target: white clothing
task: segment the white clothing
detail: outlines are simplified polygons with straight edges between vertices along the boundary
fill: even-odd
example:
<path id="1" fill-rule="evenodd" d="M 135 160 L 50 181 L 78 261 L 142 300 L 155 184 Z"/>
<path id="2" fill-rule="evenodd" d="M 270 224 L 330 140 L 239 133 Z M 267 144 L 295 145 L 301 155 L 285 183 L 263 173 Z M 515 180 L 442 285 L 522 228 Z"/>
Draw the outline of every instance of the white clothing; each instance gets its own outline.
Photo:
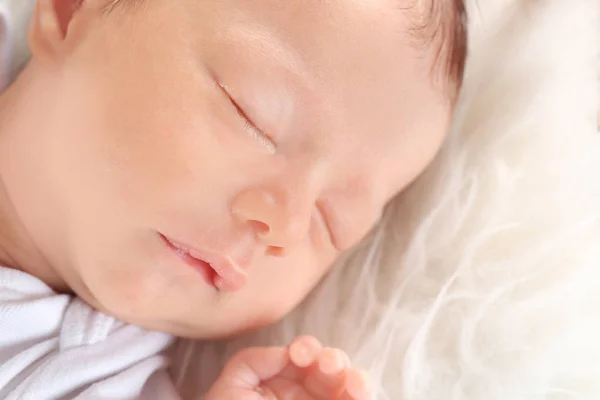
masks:
<path id="1" fill-rule="evenodd" d="M 10 74 L 12 49 L 11 30 L 9 16 L 8 12 L 4 9 L 4 7 L 0 2 L 0 91 L 2 91 L 8 83 Z"/>
<path id="2" fill-rule="evenodd" d="M 167 334 L 147 331 L 135 326 L 126 324 L 93 309 L 78 298 L 55 293 L 41 281 L 23 272 L 0 267 L 0 399 L 8 400 L 101 399 L 143 399 L 170 400 L 179 398 L 167 373 L 167 360 L 163 353 L 172 342 L 172 337 Z"/>

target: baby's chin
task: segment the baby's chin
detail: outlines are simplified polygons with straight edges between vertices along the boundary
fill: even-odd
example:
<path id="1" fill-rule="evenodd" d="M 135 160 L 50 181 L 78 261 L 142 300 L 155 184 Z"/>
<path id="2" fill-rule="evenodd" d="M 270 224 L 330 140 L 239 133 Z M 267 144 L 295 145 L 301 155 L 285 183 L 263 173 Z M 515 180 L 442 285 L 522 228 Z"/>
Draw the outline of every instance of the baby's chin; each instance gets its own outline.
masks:
<path id="1" fill-rule="evenodd" d="M 212 317 L 204 313 L 204 318 L 199 318 L 200 312 L 195 316 L 180 316 L 174 309 L 170 317 L 164 317 L 164 313 L 169 311 L 164 309 L 160 315 L 152 305 L 147 308 L 138 308 L 134 311 L 127 310 L 119 300 L 112 299 L 107 301 L 101 301 L 86 293 L 84 296 L 77 294 L 91 306 L 101 312 L 128 324 L 138 326 L 147 330 L 166 333 L 181 338 L 197 340 L 226 340 L 254 332 L 279 321 L 285 316 L 271 316 L 264 318 L 246 319 L 244 322 L 232 315 L 227 318 Z M 219 310 L 214 312 L 218 314 Z M 223 317 L 223 311 L 220 316 Z"/>
<path id="2" fill-rule="evenodd" d="M 232 326 L 214 325 L 210 326 L 205 324 L 194 326 L 188 323 L 179 321 L 151 319 L 144 320 L 136 319 L 132 319 L 125 322 L 153 331 L 164 332 L 179 338 L 195 340 L 226 340 L 236 338 L 244 335 L 253 333 L 276 322 L 277 321 L 267 322 L 258 322 L 254 325 L 238 326 L 234 324 Z"/>

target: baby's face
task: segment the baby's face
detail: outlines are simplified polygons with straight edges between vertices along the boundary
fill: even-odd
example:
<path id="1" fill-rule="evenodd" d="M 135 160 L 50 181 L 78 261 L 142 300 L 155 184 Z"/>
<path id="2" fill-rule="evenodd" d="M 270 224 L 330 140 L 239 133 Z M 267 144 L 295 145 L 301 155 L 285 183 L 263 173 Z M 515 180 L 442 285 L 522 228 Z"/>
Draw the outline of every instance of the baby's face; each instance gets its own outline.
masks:
<path id="1" fill-rule="evenodd" d="M 150 0 L 137 9 L 120 8 L 104 19 L 88 10 L 75 17 L 73 38 L 67 37 L 64 54 L 57 66 L 46 68 L 47 90 L 56 94 L 45 118 L 44 162 L 46 185 L 37 192 L 55 206 L 51 239 L 38 240 L 43 252 L 77 294 L 101 309 L 132 323 L 181 335 L 209 338 L 231 334 L 273 322 L 296 306 L 326 273 L 339 253 L 360 241 L 378 220 L 385 204 L 425 169 L 442 143 L 450 111 L 441 88 L 431 85 L 429 52 L 415 48 L 415 39 L 406 32 L 411 25 L 395 0 L 370 2 L 283 0 L 222 0 L 218 1 Z M 224 280 L 192 256 L 210 262 Z"/>

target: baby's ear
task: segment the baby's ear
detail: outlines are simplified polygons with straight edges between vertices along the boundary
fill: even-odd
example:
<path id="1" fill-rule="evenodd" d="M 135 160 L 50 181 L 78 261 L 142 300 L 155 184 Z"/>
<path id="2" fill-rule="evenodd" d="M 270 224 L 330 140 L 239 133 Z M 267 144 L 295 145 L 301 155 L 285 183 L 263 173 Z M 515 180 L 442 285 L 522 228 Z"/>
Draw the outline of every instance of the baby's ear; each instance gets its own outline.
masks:
<path id="1" fill-rule="evenodd" d="M 0 92 L 4 89 L 8 83 L 11 67 L 11 49 L 10 28 L 8 22 L 8 14 L 0 3 Z"/>
<path id="2" fill-rule="evenodd" d="M 29 33 L 29 44 L 33 58 L 52 59 L 64 52 L 74 40 L 81 36 L 82 31 L 88 26 L 91 18 L 108 0 L 38 0 L 32 17 Z"/>

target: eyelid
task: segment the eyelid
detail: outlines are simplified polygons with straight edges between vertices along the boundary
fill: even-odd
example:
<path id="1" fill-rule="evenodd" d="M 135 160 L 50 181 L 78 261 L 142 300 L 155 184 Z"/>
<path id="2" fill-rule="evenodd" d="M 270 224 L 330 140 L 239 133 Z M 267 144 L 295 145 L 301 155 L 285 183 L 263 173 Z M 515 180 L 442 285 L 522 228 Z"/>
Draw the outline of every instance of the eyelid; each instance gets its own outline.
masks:
<path id="1" fill-rule="evenodd" d="M 258 140 L 268 147 L 275 149 L 276 145 L 274 141 L 271 136 L 270 136 L 257 126 L 244 110 L 232 96 L 229 89 L 224 85 L 220 82 L 217 83 L 221 89 L 235 108 L 239 116 L 246 121 L 248 129 L 252 129 L 257 135 L 256 139 Z"/>

